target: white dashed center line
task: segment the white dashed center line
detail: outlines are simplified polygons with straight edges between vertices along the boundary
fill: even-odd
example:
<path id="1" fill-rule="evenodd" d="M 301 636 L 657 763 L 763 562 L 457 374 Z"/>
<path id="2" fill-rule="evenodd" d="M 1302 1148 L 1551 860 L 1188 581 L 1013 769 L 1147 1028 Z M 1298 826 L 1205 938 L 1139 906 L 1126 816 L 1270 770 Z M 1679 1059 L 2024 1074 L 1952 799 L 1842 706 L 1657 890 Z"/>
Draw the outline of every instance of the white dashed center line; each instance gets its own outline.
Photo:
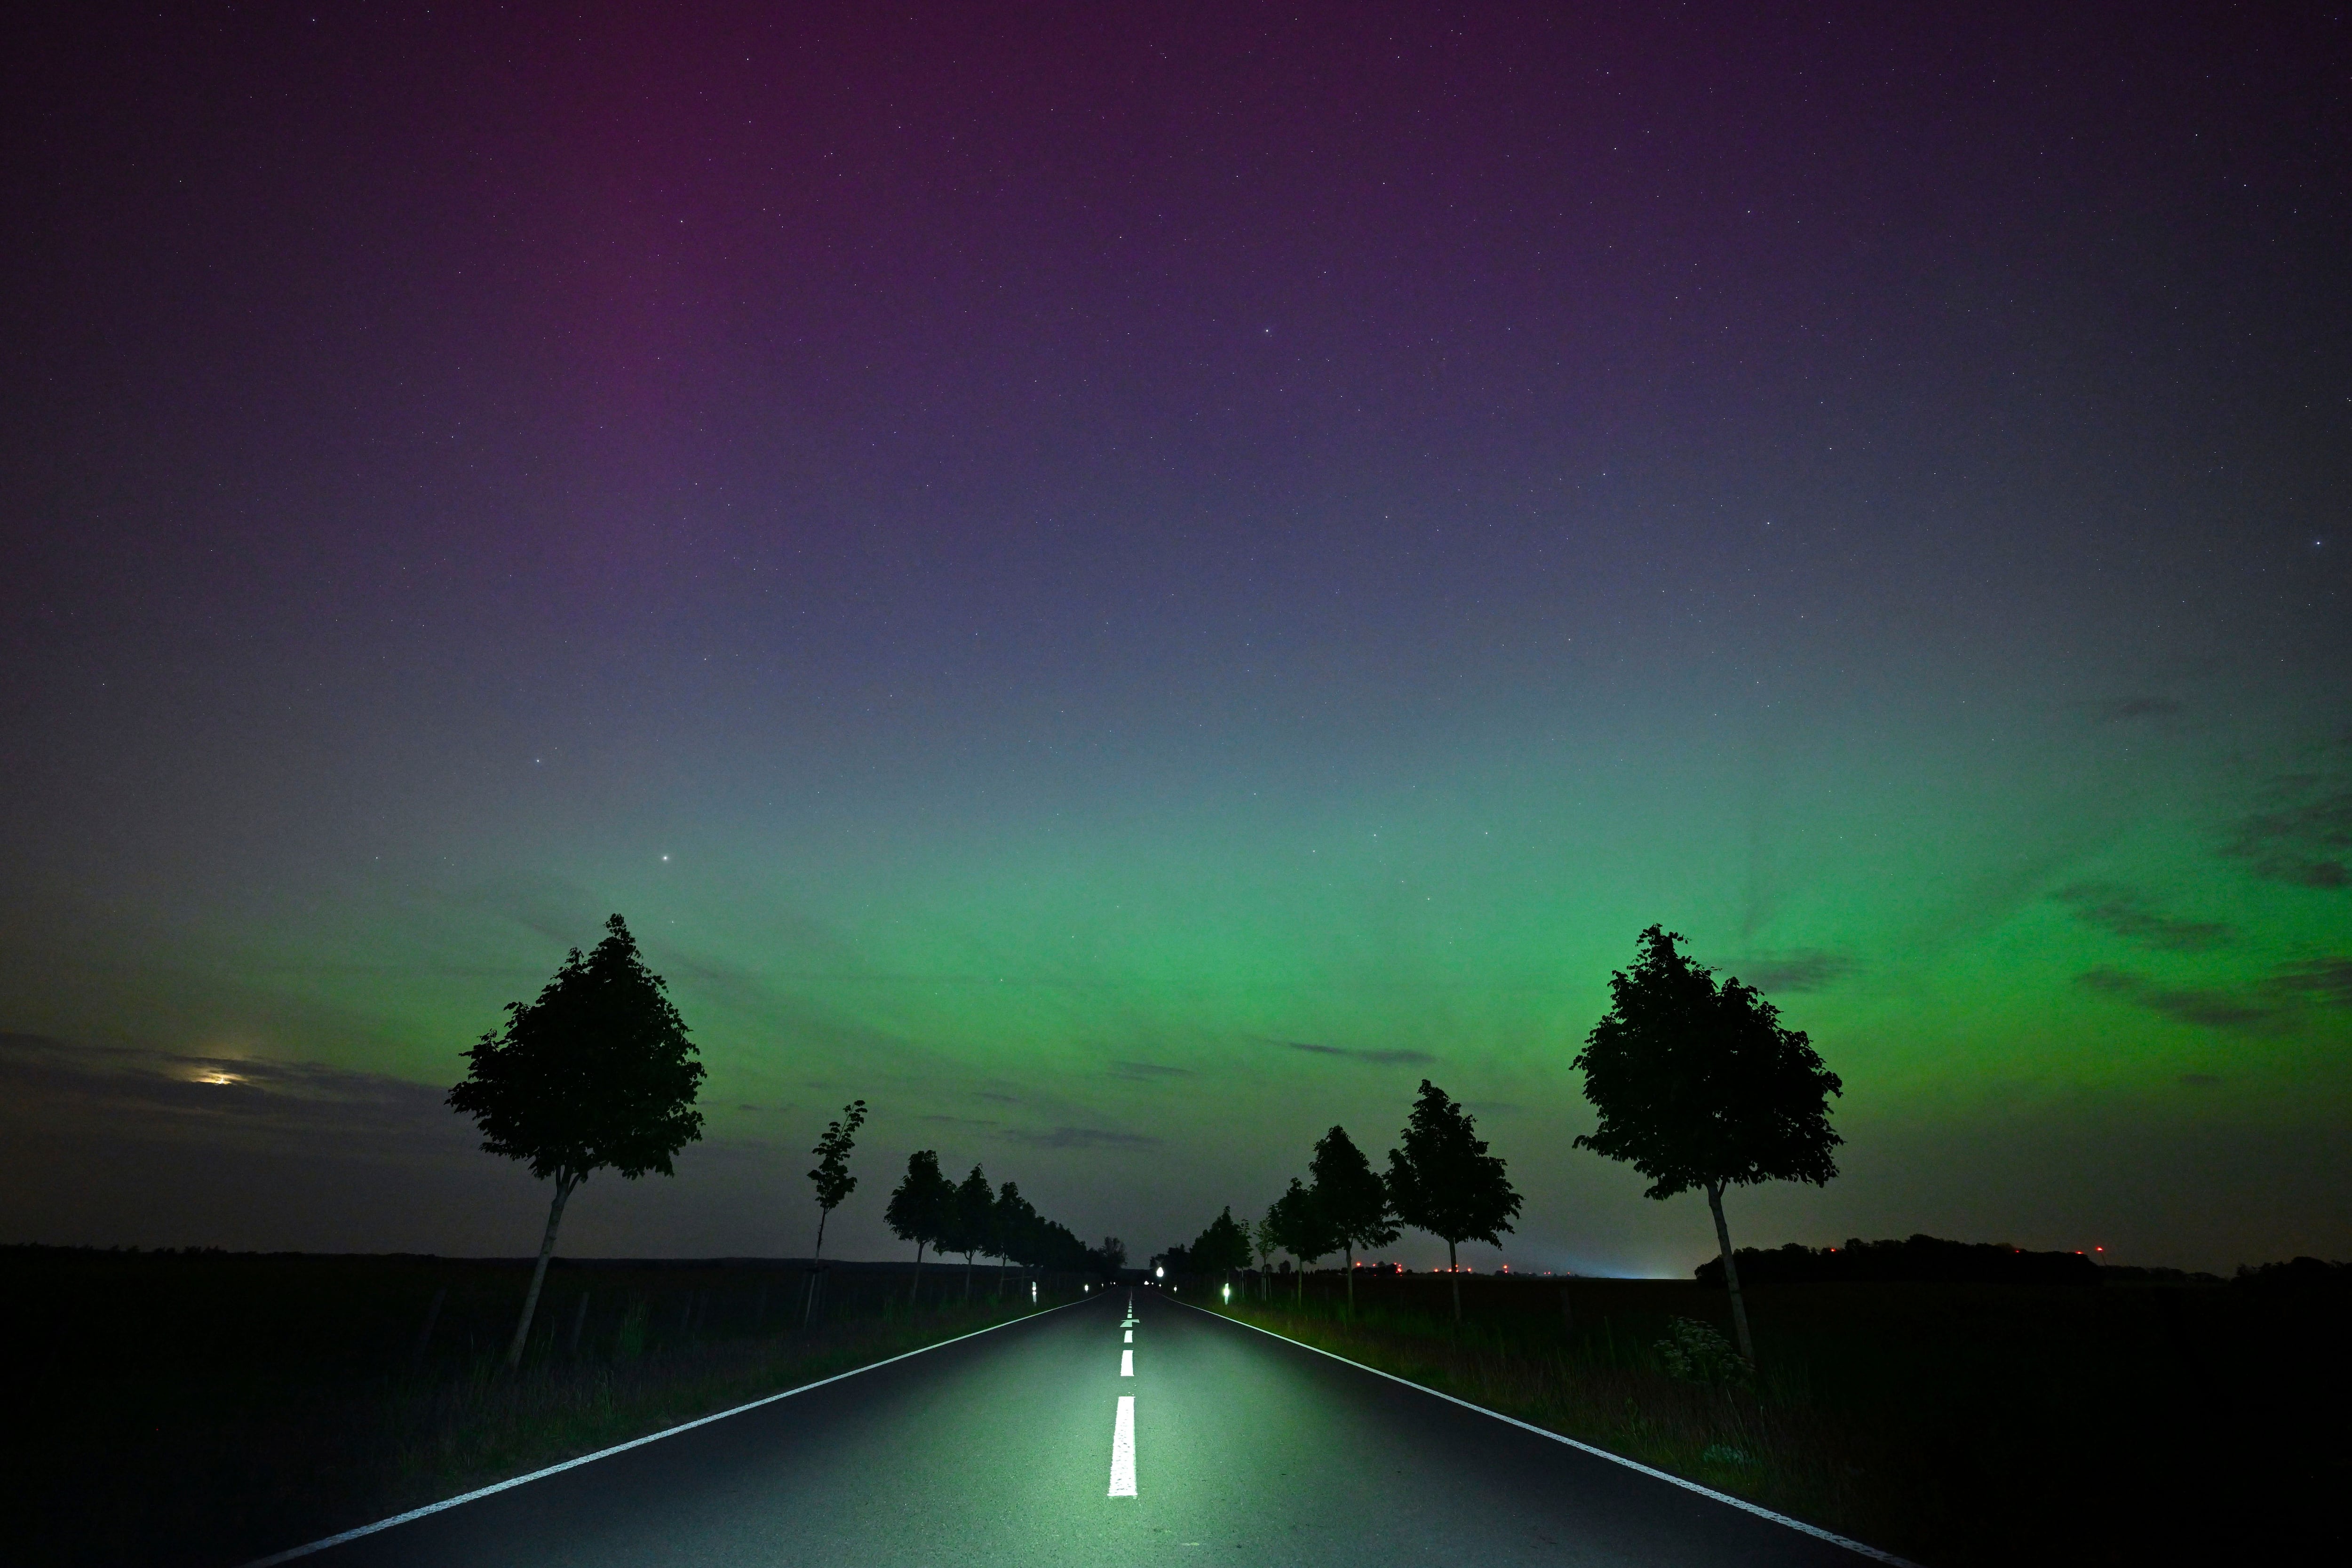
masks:
<path id="1" fill-rule="evenodd" d="M 1130 1348 L 1121 1352 L 1120 1377 L 1132 1377 L 1134 1373 L 1133 1352 Z"/>
<path id="2" fill-rule="evenodd" d="M 1133 1331 L 1130 1329 L 1124 1331 L 1123 1339 L 1123 1342 L 1131 1344 L 1133 1342 Z"/>
<path id="3" fill-rule="evenodd" d="M 1118 1400 L 1108 1496 L 1114 1498 L 1137 1496 L 1133 1396 L 1120 1396 Z"/>

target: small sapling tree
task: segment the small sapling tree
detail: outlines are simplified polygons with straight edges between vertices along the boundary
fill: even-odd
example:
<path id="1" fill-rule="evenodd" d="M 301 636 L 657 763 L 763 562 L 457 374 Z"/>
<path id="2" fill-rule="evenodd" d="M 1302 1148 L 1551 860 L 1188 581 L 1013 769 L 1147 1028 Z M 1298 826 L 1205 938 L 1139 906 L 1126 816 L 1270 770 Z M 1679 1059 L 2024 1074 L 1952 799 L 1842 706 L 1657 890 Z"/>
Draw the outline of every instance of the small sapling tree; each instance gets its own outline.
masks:
<path id="1" fill-rule="evenodd" d="M 614 913 L 606 923 L 606 935 L 585 958 L 576 947 L 534 1002 L 509 1004 L 507 1023 L 468 1050 L 469 1073 L 446 1097 L 452 1109 L 472 1117 L 484 1136 L 483 1151 L 528 1162 L 535 1177 L 553 1180 L 554 1190 L 542 1242 L 507 1360 L 509 1369 L 520 1365 L 567 1199 L 593 1171 L 609 1167 L 632 1181 L 649 1172 L 674 1174 L 674 1155 L 700 1134 L 702 1117 L 693 1107 L 705 1070 L 660 978 L 649 971 L 622 917 Z"/>
<path id="2" fill-rule="evenodd" d="M 1402 1147 L 1390 1152 L 1387 1185 L 1391 1205 L 1402 1222 L 1447 1240 L 1454 1316 L 1458 1323 L 1461 1317 L 1457 1247 L 1460 1241 L 1475 1239 L 1499 1246 L 1499 1234 L 1509 1232 L 1522 1202 L 1507 1177 L 1505 1161 L 1489 1153 L 1487 1142 L 1475 1137 L 1474 1118 L 1425 1079 L 1402 1136 Z"/>
<path id="3" fill-rule="evenodd" d="M 1600 1114 L 1596 1130 L 1574 1143 L 1632 1164 L 1653 1182 L 1645 1195 L 1659 1201 L 1697 1187 L 1708 1195 L 1741 1355 L 1753 1363 L 1754 1352 L 1721 1198 L 1726 1187 L 1789 1179 L 1823 1184 L 1838 1173 L 1832 1151 L 1843 1140 L 1829 1125 L 1827 1098 L 1843 1092 L 1841 1079 L 1827 1068 L 1804 1033 L 1781 1026 L 1777 1008 L 1735 977 L 1717 985 L 1711 972 L 1677 950 L 1682 937 L 1654 924 L 1641 934 L 1634 965 L 1611 977 L 1612 1005 L 1570 1065 L 1584 1071 L 1586 1095 Z"/>
<path id="4" fill-rule="evenodd" d="M 1310 1163 L 1315 1205 L 1337 1247 L 1345 1255 L 1348 1313 L 1352 1319 L 1354 1250 L 1392 1244 L 1399 1235 L 1385 1184 L 1341 1126 L 1335 1125 L 1316 1145 Z"/>
<path id="5" fill-rule="evenodd" d="M 831 1212 L 855 1190 L 858 1180 L 847 1172 L 847 1161 L 855 1147 L 856 1135 L 868 1114 L 866 1102 L 860 1098 L 845 1107 L 842 1119 L 831 1121 L 813 1151 L 820 1163 L 806 1173 L 814 1187 L 815 1200 L 820 1209 L 820 1221 L 812 1257 L 812 1268 L 803 1323 L 813 1321 L 824 1229 Z"/>
<path id="6" fill-rule="evenodd" d="M 906 1176 L 893 1192 L 885 1211 L 885 1221 L 898 1237 L 916 1245 L 914 1284 L 910 1289 L 910 1307 L 919 1301 L 920 1268 L 926 1246 L 939 1247 L 948 1228 L 948 1215 L 955 1201 L 955 1187 L 941 1173 L 936 1151 L 919 1151 L 909 1155 Z"/>

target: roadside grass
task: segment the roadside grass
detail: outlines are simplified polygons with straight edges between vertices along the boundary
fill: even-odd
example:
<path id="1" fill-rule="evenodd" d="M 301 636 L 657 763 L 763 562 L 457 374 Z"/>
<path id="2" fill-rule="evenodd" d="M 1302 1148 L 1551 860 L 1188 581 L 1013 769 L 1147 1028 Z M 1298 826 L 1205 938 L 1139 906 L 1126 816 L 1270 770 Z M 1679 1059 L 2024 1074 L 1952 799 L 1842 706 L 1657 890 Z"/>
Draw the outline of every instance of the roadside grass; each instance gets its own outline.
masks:
<path id="1" fill-rule="evenodd" d="M 2352 1300 L 2344 1293 L 2253 1292 L 2231 1286 L 2055 1288 L 1874 1284 L 1769 1286 L 1749 1292 L 1760 1361 L 1750 1383 L 1692 1381 L 1675 1348 L 1677 1319 L 1728 1329 L 1721 1292 L 1676 1280 L 1465 1279 L 1464 1322 L 1453 1322 L 1442 1276 L 1360 1278 L 1358 1312 L 1346 1318 L 1334 1277 L 1313 1278 L 1305 1304 L 1241 1293 L 1223 1311 L 1260 1326 L 1937 1568 L 2042 1562 L 2136 1563 L 2223 1560 L 2348 1541 L 2337 1500 L 2352 1482 L 2352 1443 L 2334 1415 L 2352 1388 Z M 1215 1300 L 1188 1285 L 1182 1300 Z"/>
<path id="2" fill-rule="evenodd" d="M 24 1311 L 17 1355 L 0 1371 L 9 1419 L 0 1459 L 0 1559 L 16 1568 L 167 1563 L 230 1565 L 1064 1302 L 1077 1287 L 1048 1280 L 1034 1309 L 1023 1292 L 996 1300 L 985 1272 L 968 1303 L 954 1272 L 929 1271 L 921 1308 L 910 1309 L 904 1270 L 835 1270 L 807 1327 L 804 1270 L 760 1263 L 563 1265 L 555 1268 L 523 1369 L 509 1375 L 501 1358 L 529 1264 L 410 1258 L 123 1254 L 0 1247 L 0 1291 Z"/>

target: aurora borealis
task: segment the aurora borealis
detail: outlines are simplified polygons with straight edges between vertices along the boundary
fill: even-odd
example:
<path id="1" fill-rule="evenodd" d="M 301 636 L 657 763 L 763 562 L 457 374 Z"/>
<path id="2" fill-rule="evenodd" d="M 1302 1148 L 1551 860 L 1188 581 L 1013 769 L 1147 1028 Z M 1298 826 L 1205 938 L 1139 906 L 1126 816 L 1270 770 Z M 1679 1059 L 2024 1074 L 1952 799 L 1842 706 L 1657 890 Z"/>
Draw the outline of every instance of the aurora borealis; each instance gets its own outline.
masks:
<path id="1" fill-rule="evenodd" d="M 437 1104 L 468 1045 L 616 910 L 635 928 L 710 1064 L 709 1134 L 671 1182 L 590 1184 L 565 1221 L 568 1251 L 694 1255 L 804 1250 L 806 1145 L 846 1099 L 876 1107 L 834 1236 L 882 1258 L 881 1196 L 912 1147 L 1014 1178 L 1048 1215 L 1149 1251 L 1272 1198 L 1334 1121 L 1384 1151 L 1424 1075 L 1469 1104 L 1528 1198 L 1514 1267 L 1680 1272 L 1712 1248 L 1698 1211 L 1568 1145 L 1591 1121 L 1567 1062 L 1651 921 L 1767 992 L 1845 1080 L 1842 1180 L 1738 1197 L 1743 1243 L 1930 1232 L 2199 1268 L 2352 1247 L 2352 243 L 2345 28 L 2319 7 L 1900 16 L 1863 8 L 1046 8 L 817 21 L 793 8 L 499 13 L 390 6 L 55 15 L 6 67 L 5 815 L 5 1240 L 521 1253 L 539 1200 Z"/>

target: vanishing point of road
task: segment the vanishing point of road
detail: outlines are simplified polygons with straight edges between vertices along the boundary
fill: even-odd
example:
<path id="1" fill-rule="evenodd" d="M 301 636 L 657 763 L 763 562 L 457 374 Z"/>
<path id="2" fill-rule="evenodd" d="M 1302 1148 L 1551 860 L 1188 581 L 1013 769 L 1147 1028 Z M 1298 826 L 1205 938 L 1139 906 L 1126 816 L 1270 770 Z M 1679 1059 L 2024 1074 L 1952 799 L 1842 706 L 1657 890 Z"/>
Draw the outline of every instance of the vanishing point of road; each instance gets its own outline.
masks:
<path id="1" fill-rule="evenodd" d="M 1861 1568 L 1857 1552 L 1145 1289 L 1111 1291 L 304 1555 L 316 1568 L 896 1568 L 899 1565 L 1299 1565 L 1307 1568 L 1455 1563 Z"/>

